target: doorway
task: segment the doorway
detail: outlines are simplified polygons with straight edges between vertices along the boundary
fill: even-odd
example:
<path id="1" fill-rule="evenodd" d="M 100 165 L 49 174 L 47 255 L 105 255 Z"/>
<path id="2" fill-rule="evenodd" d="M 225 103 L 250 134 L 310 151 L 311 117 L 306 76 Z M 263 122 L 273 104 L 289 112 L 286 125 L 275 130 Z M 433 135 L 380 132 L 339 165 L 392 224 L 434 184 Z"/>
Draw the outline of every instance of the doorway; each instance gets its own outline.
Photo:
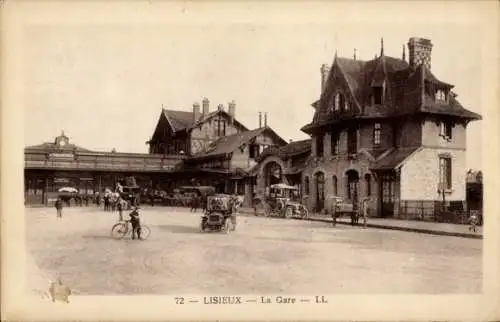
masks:
<path id="1" fill-rule="evenodd" d="M 346 172 L 347 180 L 347 194 L 346 192 L 347 197 L 353 205 L 355 211 L 356 210 L 357 210 L 358 205 L 359 175 L 357 171 L 355 170 L 350 170 Z"/>
<path id="2" fill-rule="evenodd" d="M 323 211 L 325 203 L 325 177 L 323 172 L 319 172 L 315 174 L 316 196 L 316 207 L 315 211 L 319 213 Z"/>
<path id="3" fill-rule="evenodd" d="M 385 218 L 394 216 L 394 210 L 396 195 L 397 183 L 395 174 L 391 172 L 392 173 L 385 173 L 380 176 L 380 193 L 381 199 L 380 197 L 381 206 L 380 204 L 381 213 L 381 217 Z"/>

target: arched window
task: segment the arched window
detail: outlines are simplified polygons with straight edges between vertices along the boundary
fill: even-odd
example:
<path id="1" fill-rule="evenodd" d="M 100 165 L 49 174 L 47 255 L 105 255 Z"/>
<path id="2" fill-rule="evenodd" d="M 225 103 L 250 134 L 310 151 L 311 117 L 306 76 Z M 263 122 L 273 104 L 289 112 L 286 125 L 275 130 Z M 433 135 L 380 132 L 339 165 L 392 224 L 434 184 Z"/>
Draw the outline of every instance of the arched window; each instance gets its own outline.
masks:
<path id="1" fill-rule="evenodd" d="M 309 195 L 309 177 L 306 176 L 304 180 L 304 195 Z"/>
<path id="2" fill-rule="evenodd" d="M 338 104 L 339 108 L 337 109 L 345 109 L 346 101 L 344 95 L 342 93 L 338 93 L 339 97 L 339 106 Z"/>
<path id="3" fill-rule="evenodd" d="M 337 196 L 338 194 L 338 187 L 337 178 L 334 174 L 332 178 L 333 192 L 334 196 Z"/>
<path id="4" fill-rule="evenodd" d="M 346 98 L 344 107 L 345 111 L 349 111 L 349 107 L 350 108 L 348 100 Z"/>
<path id="5" fill-rule="evenodd" d="M 334 106 L 336 112 L 337 111 L 339 110 L 341 105 L 340 104 L 341 95 L 340 93 L 336 93 L 335 95 L 335 99 L 334 104 L 335 102 Z"/>
<path id="6" fill-rule="evenodd" d="M 371 175 L 369 174 L 365 174 L 366 193 L 366 196 L 371 196 Z"/>

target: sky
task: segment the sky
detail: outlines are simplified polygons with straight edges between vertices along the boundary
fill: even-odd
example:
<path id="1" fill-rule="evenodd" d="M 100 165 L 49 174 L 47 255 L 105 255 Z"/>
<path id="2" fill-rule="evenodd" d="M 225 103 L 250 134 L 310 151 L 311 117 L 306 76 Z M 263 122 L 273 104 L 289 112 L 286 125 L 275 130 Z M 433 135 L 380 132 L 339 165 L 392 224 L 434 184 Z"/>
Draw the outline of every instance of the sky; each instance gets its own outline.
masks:
<path id="1" fill-rule="evenodd" d="M 219 104 L 226 106 L 233 99 L 236 103 L 236 118 L 250 129 L 258 126 L 258 112 L 267 112 L 269 125 L 286 140 L 298 140 L 308 138 L 299 129 L 312 120 L 313 112 L 311 105 L 320 95 L 320 68 L 323 63 L 331 65 L 336 49 L 340 57 L 352 57 L 356 47 L 358 59 L 369 60 L 380 52 L 380 41 L 383 36 L 385 55 L 401 58 L 403 46 L 412 35 L 431 39 L 434 46 L 432 50 L 432 70 L 436 77 L 455 86 L 454 90 L 463 106 L 472 111 L 482 114 L 481 87 L 481 42 L 476 25 L 471 22 L 432 22 L 408 23 L 404 21 L 379 23 L 371 19 L 363 23 L 334 19 L 340 13 L 333 8 L 332 18 L 306 19 L 278 23 L 272 20 L 227 19 L 221 19 L 216 23 L 190 20 L 174 22 L 156 19 L 150 23 L 66 23 L 48 22 L 24 29 L 23 71 L 24 75 L 24 140 L 26 146 L 52 141 L 63 130 L 73 143 L 90 150 L 130 152 L 147 152 L 146 142 L 153 132 L 163 107 L 191 111 L 193 103 L 208 97 L 211 111 Z M 467 168 L 481 169 L 481 121 L 469 124 L 467 135 Z"/>

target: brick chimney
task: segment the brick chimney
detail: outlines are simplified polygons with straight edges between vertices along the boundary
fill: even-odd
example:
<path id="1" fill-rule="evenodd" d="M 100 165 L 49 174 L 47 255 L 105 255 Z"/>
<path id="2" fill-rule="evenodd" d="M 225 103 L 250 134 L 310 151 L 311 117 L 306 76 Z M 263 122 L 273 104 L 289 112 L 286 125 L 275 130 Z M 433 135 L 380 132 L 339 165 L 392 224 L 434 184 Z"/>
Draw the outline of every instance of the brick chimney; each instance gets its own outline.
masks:
<path id="1" fill-rule="evenodd" d="M 230 120 L 231 124 L 233 123 L 235 116 L 235 111 L 236 105 L 234 100 L 232 100 L 232 101 L 228 103 L 228 113 L 230 116 Z"/>
<path id="2" fill-rule="evenodd" d="M 209 98 L 204 98 L 202 102 L 202 116 L 206 116 L 209 112 L 209 103 L 210 103 L 208 99 Z"/>
<path id="3" fill-rule="evenodd" d="M 325 88 L 329 73 L 330 69 L 330 68 L 327 64 L 323 64 L 321 67 L 320 72 L 321 70 L 321 92 L 322 94 Z"/>
<path id="4" fill-rule="evenodd" d="M 431 53 L 433 45 L 429 39 L 426 39 L 417 37 L 413 37 L 408 40 L 409 58 L 409 64 L 412 69 L 416 69 L 420 65 L 424 65 L 427 69 L 431 70 Z"/>
<path id="5" fill-rule="evenodd" d="M 267 112 L 265 112 L 264 117 L 264 127 L 267 127 Z"/>
<path id="6" fill-rule="evenodd" d="M 259 112 L 259 128 L 263 127 L 262 126 L 262 112 Z"/>
<path id="7" fill-rule="evenodd" d="M 200 112 L 200 104 L 197 102 L 196 101 L 193 105 L 193 122 L 198 122 L 196 121 L 200 120 L 201 113 Z"/>

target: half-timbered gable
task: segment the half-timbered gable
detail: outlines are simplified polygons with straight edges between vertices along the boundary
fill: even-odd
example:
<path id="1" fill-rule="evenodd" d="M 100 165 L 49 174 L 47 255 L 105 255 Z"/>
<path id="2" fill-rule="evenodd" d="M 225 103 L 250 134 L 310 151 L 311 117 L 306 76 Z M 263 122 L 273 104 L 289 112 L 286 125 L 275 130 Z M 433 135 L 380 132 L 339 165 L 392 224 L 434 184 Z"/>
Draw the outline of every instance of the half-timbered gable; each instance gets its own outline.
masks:
<path id="1" fill-rule="evenodd" d="M 202 105 L 202 111 L 198 103 L 193 104 L 192 112 L 177 110 L 163 109 L 151 140 L 147 142 L 150 146 L 150 153 L 155 153 L 171 155 L 185 154 L 186 155 L 195 155 L 204 152 L 212 142 L 221 137 L 248 130 L 246 127 L 235 119 L 235 113 L 236 105 L 234 101 L 229 103 L 227 112 L 222 105 L 219 105 L 215 111 L 209 111 L 209 103 L 208 99 L 204 99 Z"/>

